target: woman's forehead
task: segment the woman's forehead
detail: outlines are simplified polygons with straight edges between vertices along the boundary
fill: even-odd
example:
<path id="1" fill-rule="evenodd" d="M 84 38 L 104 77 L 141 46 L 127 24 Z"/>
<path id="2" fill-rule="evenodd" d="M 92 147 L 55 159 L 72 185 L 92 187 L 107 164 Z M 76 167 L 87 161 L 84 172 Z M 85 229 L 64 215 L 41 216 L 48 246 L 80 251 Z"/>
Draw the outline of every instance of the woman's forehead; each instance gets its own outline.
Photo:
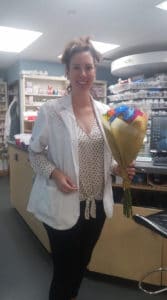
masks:
<path id="1" fill-rule="evenodd" d="M 71 57 L 71 64 L 77 63 L 78 64 L 82 63 L 80 62 L 85 62 L 90 64 L 91 62 L 91 64 L 94 63 L 94 60 L 90 52 L 88 51 L 84 51 L 76 53 Z"/>

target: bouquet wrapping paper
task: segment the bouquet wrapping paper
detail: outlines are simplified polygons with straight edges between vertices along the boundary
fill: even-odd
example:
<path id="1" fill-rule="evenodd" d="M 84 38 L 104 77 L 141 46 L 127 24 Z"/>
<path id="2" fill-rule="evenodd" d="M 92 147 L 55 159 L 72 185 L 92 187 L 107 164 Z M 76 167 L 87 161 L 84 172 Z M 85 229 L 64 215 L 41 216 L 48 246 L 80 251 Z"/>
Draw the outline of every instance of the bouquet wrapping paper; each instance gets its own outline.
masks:
<path id="1" fill-rule="evenodd" d="M 138 109 L 125 105 L 121 105 L 113 109 L 109 109 L 102 117 L 102 121 L 105 133 L 112 153 L 114 158 L 120 166 L 121 175 L 123 179 L 123 188 L 124 192 L 123 203 L 123 212 L 125 216 L 130 217 L 132 216 L 132 200 L 130 188 L 131 183 L 127 173 L 127 168 L 135 159 L 143 143 L 143 140 L 146 133 L 147 125 L 147 115 L 143 112 Z"/>

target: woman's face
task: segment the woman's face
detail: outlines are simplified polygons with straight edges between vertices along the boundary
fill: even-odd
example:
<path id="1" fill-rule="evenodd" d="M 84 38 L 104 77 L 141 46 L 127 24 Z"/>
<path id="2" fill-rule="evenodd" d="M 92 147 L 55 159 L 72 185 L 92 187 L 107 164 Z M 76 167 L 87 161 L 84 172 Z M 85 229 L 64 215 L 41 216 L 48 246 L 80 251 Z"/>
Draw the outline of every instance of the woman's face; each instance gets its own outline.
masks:
<path id="1" fill-rule="evenodd" d="M 92 56 L 89 51 L 82 51 L 84 52 L 77 53 L 73 55 L 70 62 L 69 69 L 67 72 L 67 75 L 72 87 L 72 92 L 87 91 L 90 89 L 95 79 L 96 71 L 94 61 Z"/>

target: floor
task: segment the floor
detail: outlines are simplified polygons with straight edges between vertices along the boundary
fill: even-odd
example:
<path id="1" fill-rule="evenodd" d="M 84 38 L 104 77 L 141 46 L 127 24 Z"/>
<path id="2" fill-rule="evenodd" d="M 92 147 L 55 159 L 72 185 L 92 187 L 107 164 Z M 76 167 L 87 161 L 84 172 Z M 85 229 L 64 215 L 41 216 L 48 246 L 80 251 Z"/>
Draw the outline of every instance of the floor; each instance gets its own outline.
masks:
<path id="1" fill-rule="evenodd" d="M 26 224 L 16 211 L 10 204 L 9 181 L 7 177 L 0 177 L 0 241 L 1 239 L 0 248 L 0 300 L 48 300 L 48 292 L 52 271 L 52 265 L 50 256 L 30 230 Z M 157 300 L 162 300 L 167 298 L 167 292 L 154 296 L 148 295 L 139 290 L 136 283 L 132 283 L 125 281 L 121 281 L 113 279 L 107 280 L 103 278 L 95 276 L 87 276 L 83 281 L 78 299 L 76 300 L 117 300 L 121 299 L 132 300 L 142 300 L 154 298 Z"/>

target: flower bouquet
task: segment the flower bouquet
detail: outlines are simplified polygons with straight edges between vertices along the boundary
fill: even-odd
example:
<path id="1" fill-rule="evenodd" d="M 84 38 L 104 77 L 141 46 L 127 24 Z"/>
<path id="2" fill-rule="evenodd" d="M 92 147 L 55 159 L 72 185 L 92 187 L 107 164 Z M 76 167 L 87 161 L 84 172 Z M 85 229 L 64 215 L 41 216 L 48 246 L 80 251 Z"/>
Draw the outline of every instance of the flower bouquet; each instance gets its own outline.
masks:
<path id="1" fill-rule="evenodd" d="M 146 133 L 147 125 L 147 118 L 146 114 L 139 110 L 133 107 L 129 107 L 126 105 L 122 105 L 112 109 L 108 110 L 102 117 L 102 121 L 105 133 L 112 153 L 114 158 L 117 162 L 120 167 L 121 174 L 120 174 L 123 179 L 123 188 L 124 192 L 123 203 L 123 212 L 125 216 L 130 217 L 132 216 L 132 199 L 130 189 L 130 180 L 127 173 L 127 168 L 131 162 L 135 159 L 143 143 L 143 140 Z"/>

